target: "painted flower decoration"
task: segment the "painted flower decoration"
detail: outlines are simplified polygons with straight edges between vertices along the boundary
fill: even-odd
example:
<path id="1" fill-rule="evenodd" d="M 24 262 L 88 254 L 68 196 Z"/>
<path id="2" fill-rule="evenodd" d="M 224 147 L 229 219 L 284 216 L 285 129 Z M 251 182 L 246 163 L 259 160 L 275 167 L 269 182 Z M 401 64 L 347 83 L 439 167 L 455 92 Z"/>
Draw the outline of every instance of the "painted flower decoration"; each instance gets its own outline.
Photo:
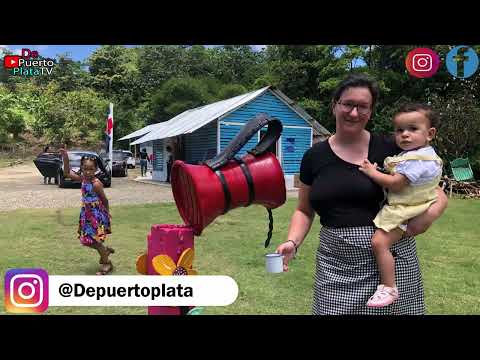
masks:
<path id="1" fill-rule="evenodd" d="M 144 253 L 137 258 L 136 263 L 136 269 L 140 274 L 147 275 L 147 255 L 148 254 Z"/>
<path id="2" fill-rule="evenodd" d="M 192 269 L 192 267 L 194 256 L 194 251 L 192 248 L 188 248 L 183 251 L 179 258 L 178 262 L 176 263 L 167 255 L 161 255 L 155 256 L 152 260 L 152 265 L 156 272 L 162 275 L 196 275 L 197 271 Z"/>

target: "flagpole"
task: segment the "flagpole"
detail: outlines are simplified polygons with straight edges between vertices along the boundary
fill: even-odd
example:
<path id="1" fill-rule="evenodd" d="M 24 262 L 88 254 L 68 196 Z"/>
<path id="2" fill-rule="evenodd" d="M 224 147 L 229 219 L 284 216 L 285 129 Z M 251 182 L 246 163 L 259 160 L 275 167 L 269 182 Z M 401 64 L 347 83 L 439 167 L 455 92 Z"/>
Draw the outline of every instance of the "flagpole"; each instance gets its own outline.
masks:
<path id="1" fill-rule="evenodd" d="M 112 119 L 112 126 L 110 139 L 109 150 L 110 168 L 112 174 L 113 164 L 113 133 L 114 129 L 113 122 L 113 103 L 110 103 L 110 115 Z"/>

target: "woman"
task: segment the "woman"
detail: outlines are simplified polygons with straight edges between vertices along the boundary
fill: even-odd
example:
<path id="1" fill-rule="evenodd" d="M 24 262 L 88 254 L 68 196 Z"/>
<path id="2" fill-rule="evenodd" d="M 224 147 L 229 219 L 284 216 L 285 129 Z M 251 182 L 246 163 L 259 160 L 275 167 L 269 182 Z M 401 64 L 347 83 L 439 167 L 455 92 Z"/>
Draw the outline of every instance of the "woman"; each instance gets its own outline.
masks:
<path id="1" fill-rule="evenodd" d="M 147 176 L 147 166 L 150 161 L 148 154 L 145 148 L 141 150 L 140 155 L 141 174 L 141 177 Z"/>
<path id="2" fill-rule="evenodd" d="M 312 314 L 425 314 L 423 285 L 413 235 L 422 233 L 441 215 L 447 205 L 447 198 L 438 187 L 438 200 L 424 213 L 408 222 L 406 237 L 394 245 L 391 250 L 395 260 L 397 283 L 401 297 L 394 303 L 384 308 L 368 308 L 366 303 L 379 284 L 379 275 L 371 247 L 371 239 L 375 230 L 373 222 L 384 200 L 383 190 L 358 169 L 366 158 L 372 163 L 383 164 L 384 159 L 401 151 L 395 144 L 393 138 L 369 133 L 365 128 L 372 115 L 378 95 L 376 83 L 363 74 L 353 74 L 340 83 L 333 95 L 332 110 L 336 120 L 336 133 L 326 141 L 316 144 L 304 154 L 300 171 L 300 185 L 298 205 L 292 217 L 287 240 L 276 249 L 284 256 L 284 270 L 288 272 L 288 263 L 293 257 L 309 231 L 316 212 L 321 218 L 320 245 L 317 252 Z"/>
<path id="3" fill-rule="evenodd" d="M 47 180 L 48 180 L 48 184 L 51 184 L 51 181 L 52 177 L 44 177 L 44 182 L 45 186 L 47 184 Z M 44 149 L 43 153 L 50 153 L 50 146 L 47 145 Z"/>
<path id="4" fill-rule="evenodd" d="M 166 150 L 168 154 L 167 157 L 167 178 L 166 182 L 169 183 L 170 183 L 171 170 L 174 160 L 173 162 L 173 154 L 172 149 L 169 145 L 168 147 L 167 145 Z"/>

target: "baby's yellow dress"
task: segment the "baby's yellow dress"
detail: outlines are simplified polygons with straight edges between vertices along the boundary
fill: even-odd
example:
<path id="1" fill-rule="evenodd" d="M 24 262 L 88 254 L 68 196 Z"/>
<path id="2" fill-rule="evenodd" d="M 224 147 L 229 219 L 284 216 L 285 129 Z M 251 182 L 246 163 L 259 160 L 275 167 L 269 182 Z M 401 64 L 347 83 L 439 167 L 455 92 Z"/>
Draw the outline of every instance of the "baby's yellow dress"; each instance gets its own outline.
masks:
<path id="1" fill-rule="evenodd" d="M 427 183 L 415 186 L 410 184 L 399 192 L 389 191 L 387 196 L 388 204 L 384 205 L 373 221 L 376 226 L 388 232 L 398 227 L 405 232 L 406 228 L 406 222 L 410 219 L 426 211 L 431 204 L 435 202 L 437 198 L 436 189 L 441 178 L 441 171 L 440 174 Z M 441 169 L 443 162 L 433 151 L 433 154 L 420 154 L 415 151 L 410 151 L 396 156 L 388 157 L 384 160 L 384 168 L 391 174 L 395 174 L 397 166 L 404 161 L 413 160 L 425 160 L 436 161 Z"/>

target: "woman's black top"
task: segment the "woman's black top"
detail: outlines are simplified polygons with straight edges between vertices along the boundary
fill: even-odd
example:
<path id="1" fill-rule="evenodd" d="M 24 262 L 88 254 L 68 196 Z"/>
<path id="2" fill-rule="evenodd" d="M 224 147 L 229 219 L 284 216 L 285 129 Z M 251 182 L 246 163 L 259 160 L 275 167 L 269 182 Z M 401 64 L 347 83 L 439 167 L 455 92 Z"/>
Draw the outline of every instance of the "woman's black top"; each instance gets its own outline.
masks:
<path id="1" fill-rule="evenodd" d="M 300 172 L 300 180 L 305 184 L 311 186 L 310 201 L 312 207 L 320 217 L 320 222 L 323 226 L 332 227 L 348 227 L 373 225 L 373 220 L 381 208 L 385 199 L 384 193 L 381 187 L 358 169 L 358 165 L 344 161 L 335 154 L 326 140 L 313 145 L 303 156 Z M 393 137 L 373 134 L 371 133 L 369 145 L 368 158 L 371 163 L 376 163 L 382 167 L 385 157 L 400 154 L 401 150 L 395 143 Z"/>

